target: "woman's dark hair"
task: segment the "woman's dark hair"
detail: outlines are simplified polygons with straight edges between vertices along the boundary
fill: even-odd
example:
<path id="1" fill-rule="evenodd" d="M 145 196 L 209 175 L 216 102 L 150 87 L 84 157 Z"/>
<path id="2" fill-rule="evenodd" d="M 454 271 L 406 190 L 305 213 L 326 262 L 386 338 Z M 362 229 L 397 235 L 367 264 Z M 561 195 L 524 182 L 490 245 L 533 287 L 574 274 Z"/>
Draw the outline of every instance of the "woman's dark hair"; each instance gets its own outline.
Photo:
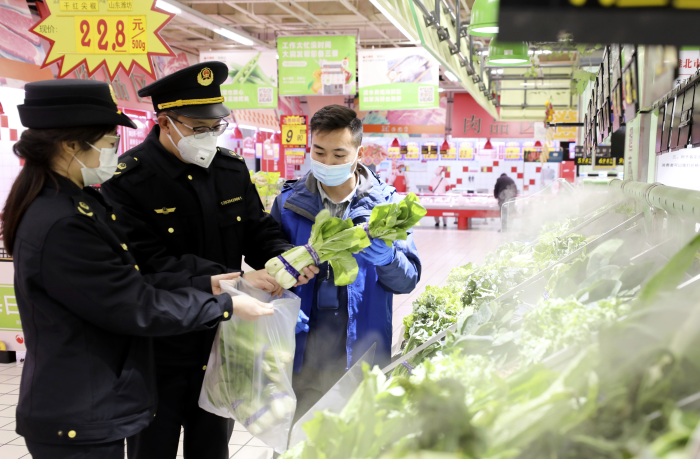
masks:
<path id="1" fill-rule="evenodd" d="M 352 134 L 354 145 L 357 149 L 362 143 L 362 136 L 363 126 L 362 122 L 357 116 L 355 111 L 347 107 L 339 105 L 329 105 L 318 110 L 313 116 L 310 122 L 310 129 L 312 134 L 317 133 L 326 133 L 341 129 L 349 128 Z"/>
<path id="2" fill-rule="evenodd" d="M 2 234 L 6 251 L 12 255 L 16 235 L 19 224 L 26 211 L 42 190 L 47 179 L 51 180 L 58 186 L 55 174 L 51 168 L 55 158 L 59 154 L 61 142 L 79 142 L 82 149 L 90 148 L 88 143 L 94 143 L 110 132 L 114 131 L 115 126 L 96 125 L 83 127 L 52 129 L 28 129 L 23 132 L 19 140 L 14 144 L 13 149 L 15 155 L 26 162 L 13 185 L 5 204 L 2 216 Z"/>

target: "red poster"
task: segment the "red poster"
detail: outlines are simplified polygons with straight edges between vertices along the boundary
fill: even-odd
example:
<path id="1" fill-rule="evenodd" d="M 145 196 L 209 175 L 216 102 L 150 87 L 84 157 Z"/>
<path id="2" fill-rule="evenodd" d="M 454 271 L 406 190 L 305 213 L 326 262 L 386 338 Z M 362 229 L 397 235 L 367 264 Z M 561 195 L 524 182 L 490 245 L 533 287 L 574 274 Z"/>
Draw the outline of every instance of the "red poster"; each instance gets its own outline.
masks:
<path id="1" fill-rule="evenodd" d="M 458 93 L 454 95 L 454 100 L 452 122 L 452 138 L 526 138 L 530 139 L 534 138 L 535 132 L 535 122 L 525 121 L 519 121 L 501 122 L 496 120 L 467 93 Z"/>

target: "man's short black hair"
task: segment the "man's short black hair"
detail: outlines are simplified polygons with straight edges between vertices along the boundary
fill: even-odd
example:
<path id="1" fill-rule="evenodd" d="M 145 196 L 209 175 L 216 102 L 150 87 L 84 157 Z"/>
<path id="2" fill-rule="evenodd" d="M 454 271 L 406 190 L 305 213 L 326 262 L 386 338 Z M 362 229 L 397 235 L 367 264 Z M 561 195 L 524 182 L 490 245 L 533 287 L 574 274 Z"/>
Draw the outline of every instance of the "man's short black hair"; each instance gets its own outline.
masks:
<path id="1" fill-rule="evenodd" d="M 312 134 L 319 133 L 326 133 L 341 129 L 349 128 L 352 134 L 354 146 L 359 147 L 362 142 L 362 133 L 363 127 L 361 119 L 358 118 L 355 111 L 347 107 L 339 105 L 329 105 L 317 111 L 313 116 L 310 122 L 310 129 Z"/>

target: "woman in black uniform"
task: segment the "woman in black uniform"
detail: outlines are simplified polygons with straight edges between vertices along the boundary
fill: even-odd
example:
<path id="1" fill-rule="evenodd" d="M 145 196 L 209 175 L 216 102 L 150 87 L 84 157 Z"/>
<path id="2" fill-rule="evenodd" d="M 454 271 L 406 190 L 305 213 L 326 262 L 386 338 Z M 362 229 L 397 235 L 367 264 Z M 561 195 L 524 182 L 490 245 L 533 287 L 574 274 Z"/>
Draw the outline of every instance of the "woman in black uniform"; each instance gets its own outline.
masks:
<path id="1" fill-rule="evenodd" d="M 200 279 L 172 259 L 151 260 L 142 272 L 129 252 L 128 242 L 116 229 L 114 214 L 99 192 L 87 186 L 101 183 L 117 172 L 117 125 L 135 128 L 131 120 L 119 111 L 108 84 L 89 80 L 58 80 L 26 84 L 25 104 L 18 107 L 23 125 L 27 127 L 13 149 L 26 163 L 14 184 L 4 208 L 2 229 L 6 248 L 14 256 L 16 296 L 27 347 L 16 417 L 17 433 L 24 436 L 33 458 L 77 458 L 124 459 L 124 439 L 141 431 L 157 415 L 151 336 L 173 335 L 215 327 L 233 313 L 248 321 L 272 313 L 271 306 L 249 298 L 232 298 L 226 294 L 215 295 L 180 286 L 203 285 Z M 207 286 L 215 290 L 223 276 L 205 278 Z"/>

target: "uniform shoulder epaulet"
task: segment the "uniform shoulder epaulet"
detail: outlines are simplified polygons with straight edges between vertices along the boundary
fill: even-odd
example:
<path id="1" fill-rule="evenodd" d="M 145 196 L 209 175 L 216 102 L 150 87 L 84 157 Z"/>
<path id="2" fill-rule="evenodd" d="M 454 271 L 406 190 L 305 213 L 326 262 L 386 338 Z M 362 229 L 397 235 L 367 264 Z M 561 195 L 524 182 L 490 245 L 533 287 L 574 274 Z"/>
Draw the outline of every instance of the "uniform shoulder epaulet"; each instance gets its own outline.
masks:
<path id="1" fill-rule="evenodd" d="M 217 151 L 219 152 L 221 157 L 231 158 L 233 159 L 237 159 L 245 163 L 245 159 L 240 155 L 237 153 L 226 148 L 221 147 L 217 147 Z"/>
<path id="2" fill-rule="evenodd" d="M 85 202 L 83 197 L 79 196 L 72 196 L 73 202 L 74 202 L 75 214 L 87 217 L 96 220 L 95 214 L 92 208 Z"/>
<path id="3" fill-rule="evenodd" d="M 117 169 L 114 174 L 114 178 L 120 177 L 124 175 L 128 172 L 136 168 L 141 164 L 137 157 L 129 155 L 125 155 L 119 158 L 119 162 L 117 166 Z"/>

